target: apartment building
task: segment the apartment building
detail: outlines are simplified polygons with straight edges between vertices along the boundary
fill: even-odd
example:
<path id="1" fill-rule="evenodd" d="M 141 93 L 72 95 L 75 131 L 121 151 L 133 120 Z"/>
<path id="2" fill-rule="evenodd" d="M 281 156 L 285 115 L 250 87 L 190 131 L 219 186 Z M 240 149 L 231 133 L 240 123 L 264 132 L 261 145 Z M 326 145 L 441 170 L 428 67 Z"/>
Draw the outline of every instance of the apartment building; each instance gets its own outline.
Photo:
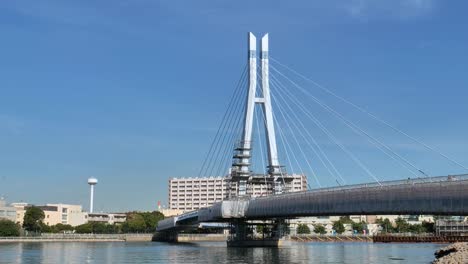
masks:
<path id="1" fill-rule="evenodd" d="M 120 224 L 125 222 L 126 220 L 126 214 L 120 213 L 88 213 L 86 217 L 88 222 L 96 222 L 110 224 Z"/>
<path id="2" fill-rule="evenodd" d="M 168 184 L 169 191 L 168 194 L 169 209 L 176 210 L 180 212 L 190 211 L 209 206 L 228 198 L 230 188 L 236 189 L 236 186 L 232 186 L 228 177 L 210 177 L 194 178 L 190 177 L 188 178 L 170 178 Z M 296 192 L 299 191 L 303 191 L 307 189 L 307 178 L 303 175 L 293 174 L 293 181 L 286 186 L 287 190 Z M 248 195 L 253 197 L 257 197 L 271 194 L 271 187 L 266 184 L 256 184 L 251 186 L 247 191 Z"/>
<path id="3" fill-rule="evenodd" d="M 14 207 L 10 205 L 9 207 L 6 202 L 3 198 L 0 198 L 0 219 L 8 219 L 6 220 L 16 221 L 16 215 L 17 209 Z"/>
<path id="4" fill-rule="evenodd" d="M 49 226 L 59 224 L 67 224 L 73 226 L 81 225 L 87 222 L 87 213 L 82 211 L 82 205 L 58 204 L 45 204 L 47 205 L 35 206 L 43 210 L 45 216 L 43 222 Z M 16 222 L 22 225 L 24 219 L 24 215 L 28 207 L 33 206 L 26 203 L 13 203 L 10 205 L 16 209 Z"/>

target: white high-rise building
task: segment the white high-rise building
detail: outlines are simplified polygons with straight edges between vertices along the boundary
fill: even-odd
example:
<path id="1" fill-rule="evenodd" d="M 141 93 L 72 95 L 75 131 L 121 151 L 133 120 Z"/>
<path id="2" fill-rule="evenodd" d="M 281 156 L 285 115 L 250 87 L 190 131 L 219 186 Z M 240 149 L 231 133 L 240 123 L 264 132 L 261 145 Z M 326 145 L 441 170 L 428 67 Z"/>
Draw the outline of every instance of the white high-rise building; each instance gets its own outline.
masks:
<path id="1" fill-rule="evenodd" d="M 230 182 L 230 177 L 209 177 L 191 178 L 170 178 L 168 184 L 169 191 L 168 194 L 169 209 L 184 211 L 190 211 L 209 206 L 228 198 Z M 292 192 L 303 191 L 307 190 L 307 179 L 304 175 L 292 174 L 293 181 L 285 186 Z M 256 184 L 247 190 L 247 194 L 252 197 L 257 197 L 267 195 L 271 195 L 272 188 L 266 185 Z"/>

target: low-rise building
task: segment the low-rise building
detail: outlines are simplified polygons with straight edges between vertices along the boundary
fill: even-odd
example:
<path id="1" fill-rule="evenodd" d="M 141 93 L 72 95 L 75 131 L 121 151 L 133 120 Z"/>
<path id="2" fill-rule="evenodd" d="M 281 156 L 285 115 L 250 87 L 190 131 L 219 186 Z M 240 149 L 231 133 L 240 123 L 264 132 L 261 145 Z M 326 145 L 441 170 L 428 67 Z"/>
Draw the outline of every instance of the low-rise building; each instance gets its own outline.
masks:
<path id="1" fill-rule="evenodd" d="M 45 205 L 35 206 L 39 208 L 44 211 L 44 218 L 43 222 L 50 226 L 58 224 L 65 224 L 75 226 L 83 224 L 87 222 L 86 217 L 87 212 L 83 212 L 81 205 L 59 204 L 47 204 Z M 34 206 L 27 203 L 22 202 L 20 203 L 13 203 L 10 205 L 16 209 L 16 222 L 21 225 L 23 224 L 24 216 L 26 211 L 29 207 Z"/>
<path id="2" fill-rule="evenodd" d="M 87 221 L 90 222 L 96 222 L 110 224 L 120 224 L 125 222 L 126 220 L 126 214 L 120 213 L 88 213 L 87 216 Z"/>
<path id="3" fill-rule="evenodd" d="M 0 219 L 5 219 L 16 222 L 16 218 L 17 210 L 16 208 L 10 205 L 9 207 L 6 202 L 3 198 L 0 198 Z"/>

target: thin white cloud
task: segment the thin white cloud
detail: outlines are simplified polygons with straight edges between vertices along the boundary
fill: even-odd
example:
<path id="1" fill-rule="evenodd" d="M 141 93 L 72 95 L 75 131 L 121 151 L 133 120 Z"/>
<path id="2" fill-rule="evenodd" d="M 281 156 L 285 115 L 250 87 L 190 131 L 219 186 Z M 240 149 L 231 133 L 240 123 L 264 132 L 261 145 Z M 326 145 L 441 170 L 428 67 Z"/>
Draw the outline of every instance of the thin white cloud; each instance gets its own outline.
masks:
<path id="1" fill-rule="evenodd" d="M 353 0 L 344 5 L 346 12 L 353 17 L 366 19 L 377 18 L 399 18 L 404 19 L 418 17 L 431 14 L 434 10 L 436 6 L 436 0 L 361 0 Z"/>

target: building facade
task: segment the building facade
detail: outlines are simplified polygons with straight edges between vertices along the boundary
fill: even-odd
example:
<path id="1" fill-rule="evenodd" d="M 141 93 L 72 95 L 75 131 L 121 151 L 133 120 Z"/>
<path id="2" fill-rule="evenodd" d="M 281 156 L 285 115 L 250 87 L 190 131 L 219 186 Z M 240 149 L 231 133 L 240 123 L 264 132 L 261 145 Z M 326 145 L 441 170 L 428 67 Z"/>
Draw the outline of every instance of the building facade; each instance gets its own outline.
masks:
<path id="1" fill-rule="evenodd" d="M 168 199 L 169 209 L 178 211 L 179 212 L 186 212 L 210 206 L 227 198 L 229 194 L 229 189 L 233 187 L 229 177 L 211 177 L 193 178 L 170 178 L 168 184 L 169 191 L 168 194 Z M 307 190 L 307 178 L 303 175 L 295 174 L 291 175 L 294 179 L 285 187 L 290 191 L 294 192 Z M 248 195 L 252 197 L 258 197 L 271 194 L 271 187 L 266 184 L 264 185 L 260 184 L 252 185 L 252 187 L 247 190 Z"/>
<path id="2" fill-rule="evenodd" d="M 16 208 L 10 205 L 9 207 L 4 199 L 0 199 L 0 219 L 5 219 L 16 222 L 16 218 L 17 210 Z"/>
<path id="3" fill-rule="evenodd" d="M 96 222 L 108 224 L 120 224 L 125 222 L 126 220 L 126 214 L 118 213 L 88 213 L 86 217 L 88 222 Z"/>
<path id="4" fill-rule="evenodd" d="M 65 224 L 73 226 L 77 226 L 83 224 L 87 222 L 87 213 L 82 211 L 82 205 L 58 204 L 45 204 L 47 205 L 35 206 L 43 210 L 45 216 L 43 221 L 45 224 L 50 226 L 58 224 Z M 10 205 L 16 208 L 16 222 L 22 225 L 27 208 L 33 206 L 26 203 L 13 203 Z"/>

